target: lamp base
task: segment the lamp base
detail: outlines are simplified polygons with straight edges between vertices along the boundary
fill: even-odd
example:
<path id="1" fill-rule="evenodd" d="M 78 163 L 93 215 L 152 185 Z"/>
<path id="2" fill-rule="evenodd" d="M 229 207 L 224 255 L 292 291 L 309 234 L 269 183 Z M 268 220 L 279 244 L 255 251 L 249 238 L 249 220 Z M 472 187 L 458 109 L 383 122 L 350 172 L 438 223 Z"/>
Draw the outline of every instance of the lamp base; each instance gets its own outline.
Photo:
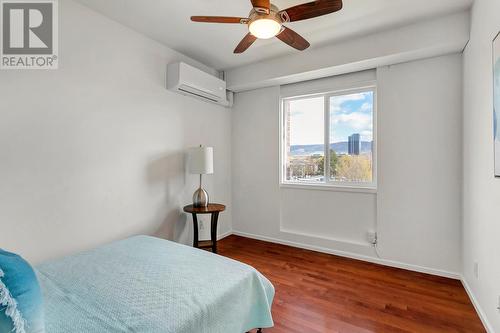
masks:
<path id="1" fill-rule="evenodd" d="M 202 188 L 200 187 L 194 192 L 193 197 L 193 205 L 196 207 L 207 207 L 209 203 L 209 196 L 207 192 Z"/>

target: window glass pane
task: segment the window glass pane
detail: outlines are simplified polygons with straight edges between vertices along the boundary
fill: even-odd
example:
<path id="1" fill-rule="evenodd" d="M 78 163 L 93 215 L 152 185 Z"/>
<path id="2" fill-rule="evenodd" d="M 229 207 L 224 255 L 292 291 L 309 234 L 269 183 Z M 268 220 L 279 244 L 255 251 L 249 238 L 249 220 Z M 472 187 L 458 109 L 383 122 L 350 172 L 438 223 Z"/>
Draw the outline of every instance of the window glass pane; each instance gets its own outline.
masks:
<path id="1" fill-rule="evenodd" d="M 355 93 L 346 95 L 334 96 L 330 98 L 330 179 L 331 181 L 365 183 L 371 183 L 373 180 L 373 112 L 374 94 L 372 90 L 367 92 Z"/>
<path id="2" fill-rule="evenodd" d="M 286 181 L 317 183 L 325 181 L 324 176 L 324 114 L 324 96 L 285 101 L 284 107 L 285 115 L 285 155 L 286 159 L 285 174 Z"/>

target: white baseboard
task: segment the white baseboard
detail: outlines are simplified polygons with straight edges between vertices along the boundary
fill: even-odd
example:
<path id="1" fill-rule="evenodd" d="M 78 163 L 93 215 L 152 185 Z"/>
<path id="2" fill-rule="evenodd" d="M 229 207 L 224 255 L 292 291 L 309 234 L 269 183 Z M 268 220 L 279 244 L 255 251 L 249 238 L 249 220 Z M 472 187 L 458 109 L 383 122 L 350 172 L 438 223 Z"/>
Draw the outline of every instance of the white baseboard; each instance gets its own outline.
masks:
<path id="1" fill-rule="evenodd" d="M 460 280 L 461 278 L 461 274 L 454 272 L 445 271 L 416 265 L 408 264 L 390 260 L 383 259 L 342 251 L 306 244 L 259 235 L 233 230 L 231 233 L 244 237 L 290 246 L 334 255 L 370 262 L 387 266 L 399 268 L 417 272 L 440 276 Z"/>
<path id="2" fill-rule="evenodd" d="M 230 230 L 226 232 L 218 235 L 217 238 L 218 241 L 223 239 L 233 234 L 233 232 L 234 231 Z"/>
<path id="3" fill-rule="evenodd" d="M 470 299 L 480 319 L 488 333 L 494 333 L 494 331 L 487 318 L 483 310 L 472 291 L 472 290 L 466 280 L 465 277 L 462 276 L 460 280 Z"/>

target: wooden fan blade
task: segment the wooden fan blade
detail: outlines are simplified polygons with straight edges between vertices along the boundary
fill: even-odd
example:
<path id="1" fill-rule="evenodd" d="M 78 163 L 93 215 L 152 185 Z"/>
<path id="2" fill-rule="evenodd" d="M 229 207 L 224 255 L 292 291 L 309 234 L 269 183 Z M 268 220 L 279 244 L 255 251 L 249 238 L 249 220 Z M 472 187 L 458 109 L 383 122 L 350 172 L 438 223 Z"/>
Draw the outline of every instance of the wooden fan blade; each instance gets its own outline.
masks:
<path id="1" fill-rule="evenodd" d="M 252 5 L 257 12 L 268 14 L 270 13 L 270 9 L 271 5 L 270 4 L 270 0 L 251 0 L 252 4 Z"/>
<path id="2" fill-rule="evenodd" d="M 295 6 L 279 12 L 281 17 L 284 22 L 292 22 L 297 21 L 304 20 L 332 13 L 341 10 L 343 6 L 342 0 L 319 0 Z"/>
<path id="3" fill-rule="evenodd" d="M 195 22 L 212 23 L 226 23 L 241 24 L 245 24 L 249 21 L 248 20 L 247 18 L 235 17 L 212 16 L 193 16 L 192 15 L 191 20 Z"/>
<path id="4" fill-rule="evenodd" d="M 306 49 L 310 46 L 310 43 L 297 33 L 289 28 L 285 27 L 284 26 L 284 30 L 279 34 L 276 37 L 285 43 L 298 50 L 302 51 Z"/>
<path id="5" fill-rule="evenodd" d="M 242 53 L 248 49 L 255 41 L 257 38 L 251 34 L 249 32 L 242 40 L 235 49 L 234 52 L 234 53 L 238 54 Z"/>

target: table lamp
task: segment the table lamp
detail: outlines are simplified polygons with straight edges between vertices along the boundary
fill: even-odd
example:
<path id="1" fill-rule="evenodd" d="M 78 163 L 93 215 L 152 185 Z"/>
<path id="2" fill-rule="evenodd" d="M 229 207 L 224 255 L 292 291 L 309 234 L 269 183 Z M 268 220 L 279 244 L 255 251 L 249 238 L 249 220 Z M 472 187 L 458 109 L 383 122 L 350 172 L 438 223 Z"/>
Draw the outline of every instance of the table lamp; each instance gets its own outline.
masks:
<path id="1" fill-rule="evenodd" d="M 199 188 L 194 192 L 193 197 L 193 205 L 196 207 L 204 207 L 208 206 L 209 200 L 209 196 L 207 192 L 202 188 L 202 174 L 213 174 L 213 147 L 204 147 L 200 145 L 199 147 L 191 148 L 188 151 L 188 166 L 190 174 L 200 174 L 200 181 Z"/>

